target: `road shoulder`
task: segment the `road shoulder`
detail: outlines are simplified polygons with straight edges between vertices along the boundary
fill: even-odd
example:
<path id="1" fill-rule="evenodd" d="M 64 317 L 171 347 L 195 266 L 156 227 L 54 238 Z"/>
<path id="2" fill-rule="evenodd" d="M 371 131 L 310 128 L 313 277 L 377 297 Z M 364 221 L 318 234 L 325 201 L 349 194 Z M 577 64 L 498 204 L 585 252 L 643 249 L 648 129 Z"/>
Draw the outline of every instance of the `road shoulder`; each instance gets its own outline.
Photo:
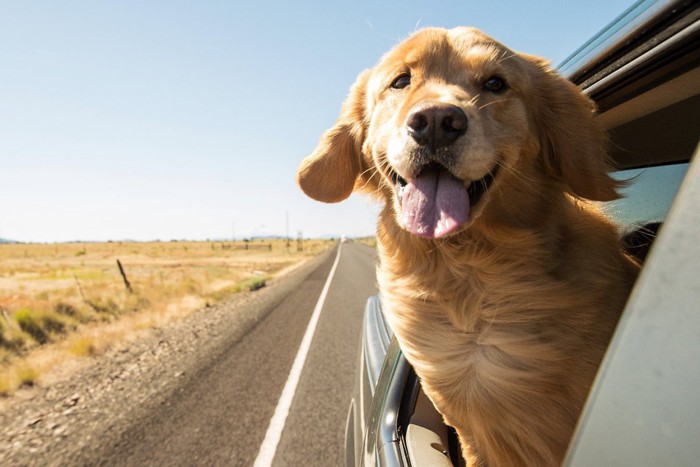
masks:
<path id="1" fill-rule="evenodd" d="M 65 463 L 80 457 L 81 451 L 87 450 L 108 438 L 116 439 L 141 414 L 162 404 L 195 373 L 197 368 L 218 352 L 220 348 L 242 338 L 280 301 L 336 250 L 332 249 L 305 263 L 289 273 L 270 282 L 268 286 L 256 292 L 237 294 L 228 301 L 198 312 L 171 326 L 154 330 L 148 336 L 93 359 L 90 365 L 80 370 L 69 379 L 46 388 L 36 388 L 29 399 L 16 398 L 8 409 L 0 413 L 0 465 L 44 465 Z"/>

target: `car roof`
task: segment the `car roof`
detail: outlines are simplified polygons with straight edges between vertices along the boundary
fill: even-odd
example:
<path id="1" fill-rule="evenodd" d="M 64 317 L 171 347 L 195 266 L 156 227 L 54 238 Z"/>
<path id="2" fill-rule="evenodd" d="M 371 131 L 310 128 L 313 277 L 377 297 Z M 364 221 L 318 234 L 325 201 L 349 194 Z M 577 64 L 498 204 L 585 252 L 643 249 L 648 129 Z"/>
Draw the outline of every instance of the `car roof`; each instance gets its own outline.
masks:
<path id="1" fill-rule="evenodd" d="M 656 1 L 642 0 L 636 2 L 614 21 L 575 52 L 559 66 L 559 71 L 583 89 L 598 104 L 599 119 L 611 136 L 610 155 L 618 168 L 634 168 L 689 160 L 695 149 L 700 129 L 700 119 L 697 111 L 700 101 L 700 21 L 700 10 L 696 1 L 680 0 Z"/>

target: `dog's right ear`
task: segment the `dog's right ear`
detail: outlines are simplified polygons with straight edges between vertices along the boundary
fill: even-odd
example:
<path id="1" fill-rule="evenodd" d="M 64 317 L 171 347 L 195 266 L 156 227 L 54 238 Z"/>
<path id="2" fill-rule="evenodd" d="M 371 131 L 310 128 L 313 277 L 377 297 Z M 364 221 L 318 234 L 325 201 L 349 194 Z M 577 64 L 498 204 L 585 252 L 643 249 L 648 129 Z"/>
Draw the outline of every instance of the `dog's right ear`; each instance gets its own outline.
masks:
<path id="1" fill-rule="evenodd" d="M 363 171 L 362 146 L 364 139 L 365 127 L 364 122 L 366 113 L 365 106 L 366 86 L 371 70 L 365 70 L 358 77 L 352 87 L 349 95 L 343 105 L 341 114 L 334 126 L 323 134 L 314 152 L 302 161 L 297 171 L 296 178 L 297 182 L 303 191 L 310 197 L 319 201 L 330 203 L 342 201 L 350 196 L 360 175 Z"/>

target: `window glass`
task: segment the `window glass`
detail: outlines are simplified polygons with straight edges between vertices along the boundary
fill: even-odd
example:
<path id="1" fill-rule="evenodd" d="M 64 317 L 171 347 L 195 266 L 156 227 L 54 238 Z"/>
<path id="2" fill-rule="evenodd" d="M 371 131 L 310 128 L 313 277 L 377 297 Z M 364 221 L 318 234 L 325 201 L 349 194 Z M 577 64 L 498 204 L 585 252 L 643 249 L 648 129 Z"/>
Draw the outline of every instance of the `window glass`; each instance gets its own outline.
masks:
<path id="1" fill-rule="evenodd" d="M 651 222 L 659 222 L 664 220 L 668 212 L 688 168 L 688 163 L 667 165 L 619 171 L 613 174 L 614 178 L 621 180 L 628 180 L 629 185 L 621 190 L 624 198 L 603 204 L 604 211 L 622 226 L 623 230 L 627 230 L 631 227 Z"/>

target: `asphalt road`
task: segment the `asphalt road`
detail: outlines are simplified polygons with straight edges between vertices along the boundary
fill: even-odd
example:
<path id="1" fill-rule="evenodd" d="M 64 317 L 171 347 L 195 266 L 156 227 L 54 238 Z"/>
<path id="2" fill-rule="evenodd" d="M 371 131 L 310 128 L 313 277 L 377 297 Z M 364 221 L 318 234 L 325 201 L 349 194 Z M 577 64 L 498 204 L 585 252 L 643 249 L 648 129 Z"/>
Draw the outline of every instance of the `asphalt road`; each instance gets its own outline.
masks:
<path id="1" fill-rule="evenodd" d="M 248 466 L 253 465 L 310 319 L 336 256 L 334 251 L 297 286 L 260 313 L 261 319 L 243 336 L 234 340 L 194 374 L 158 409 L 144 415 L 108 446 L 96 447 L 94 461 L 102 465 L 219 465 Z M 363 309 L 366 298 L 375 292 L 375 250 L 356 243 L 342 244 L 338 264 L 323 307 L 272 465 L 279 466 L 339 466 L 344 464 L 344 428 L 354 378 Z"/>

